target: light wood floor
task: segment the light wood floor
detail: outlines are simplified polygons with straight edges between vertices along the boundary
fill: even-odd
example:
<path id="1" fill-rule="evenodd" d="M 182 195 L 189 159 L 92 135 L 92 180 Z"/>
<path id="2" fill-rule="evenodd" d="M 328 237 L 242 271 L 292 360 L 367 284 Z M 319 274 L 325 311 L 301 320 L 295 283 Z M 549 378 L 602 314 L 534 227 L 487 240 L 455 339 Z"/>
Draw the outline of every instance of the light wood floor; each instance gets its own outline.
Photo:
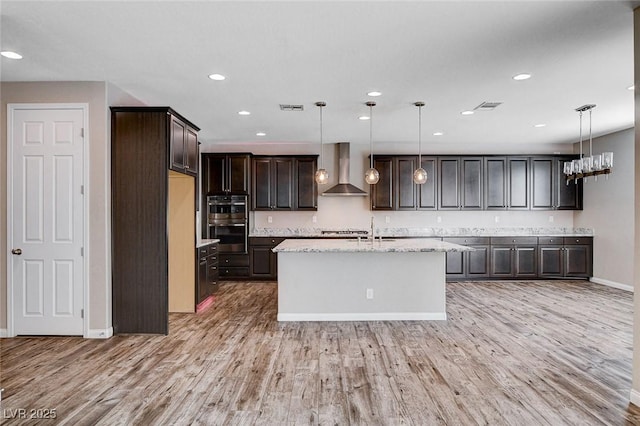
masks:
<path id="1" fill-rule="evenodd" d="M 24 421 L 8 419 L 12 409 L 56 409 L 56 424 L 205 424 L 210 425 L 295 424 L 534 425 L 609 425 L 640 424 L 640 410 L 627 404 L 631 383 L 632 330 L 632 294 L 582 281 L 536 281 L 528 282 L 469 282 L 448 284 L 448 321 L 276 323 L 276 283 L 223 283 L 214 306 L 199 314 L 171 314 L 169 336 L 119 336 L 106 340 L 86 340 L 78 338 L 28 338 L 0 339 L 0 385 L 4 390 L 0 423 L 17 424 Z"/>

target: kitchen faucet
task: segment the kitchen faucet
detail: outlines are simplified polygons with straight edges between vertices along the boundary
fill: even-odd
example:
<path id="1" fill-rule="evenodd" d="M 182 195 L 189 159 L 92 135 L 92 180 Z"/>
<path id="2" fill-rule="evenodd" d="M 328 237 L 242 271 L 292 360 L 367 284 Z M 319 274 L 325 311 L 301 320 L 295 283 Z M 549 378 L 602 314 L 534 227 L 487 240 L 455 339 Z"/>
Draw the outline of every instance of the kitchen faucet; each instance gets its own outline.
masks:
<path id="1" fill-rule="evenodd" d="M 371 216 L 371 240 L 373 243 L 375 239 L 374 230 L 374 216 Z"/>

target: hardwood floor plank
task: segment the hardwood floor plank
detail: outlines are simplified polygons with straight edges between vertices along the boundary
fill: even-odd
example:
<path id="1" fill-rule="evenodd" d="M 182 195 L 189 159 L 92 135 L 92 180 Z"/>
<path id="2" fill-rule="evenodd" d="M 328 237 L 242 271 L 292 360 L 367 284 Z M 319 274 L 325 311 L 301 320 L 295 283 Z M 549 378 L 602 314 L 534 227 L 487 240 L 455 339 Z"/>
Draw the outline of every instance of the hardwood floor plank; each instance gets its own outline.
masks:
<path id="1" fill-rule="evenodd" d="M 121 335 L 104 341 L 67 337 L 27 337 L 0 339 L 0 382 L 3 414 L 16 409 L 56 409 L 56 424 L 81 425 L 147 424 L 198 425 L 348 424 L 473 425 L 601 425 L 640 424 L 640 409 L 628 403 L 631 378 L 633 294 L 583 281 L 516 281 L 456 282 L 447 284 L 447 321 L 306 322 L 277 323 L 277 282 L 223 282 L 212 306 L 197 314 L 171 314 L 169 336 Z M 23 420 L 4 416 L 2 424 L 21 425 Z"/>

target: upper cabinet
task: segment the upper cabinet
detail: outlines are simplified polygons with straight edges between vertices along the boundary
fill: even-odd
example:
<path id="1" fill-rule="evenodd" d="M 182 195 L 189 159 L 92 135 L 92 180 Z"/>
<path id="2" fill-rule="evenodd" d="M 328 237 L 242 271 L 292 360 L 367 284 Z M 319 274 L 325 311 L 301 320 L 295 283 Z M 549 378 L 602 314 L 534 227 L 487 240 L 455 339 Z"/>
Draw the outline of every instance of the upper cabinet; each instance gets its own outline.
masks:
<path id="1" fill-rule="evenodd" d="M 573 210 L 582 208 L 582 182 L 566 185 L 563 173 L 563 161 L 571 160 L 572 156 L 458 156 L 422 157 L 422 167 L 427 171 L 428 179 L 424 185 L 413 184 L 412 175 L 417 165 L 418 157 L 403 155 L 374 155 L 374 167 L 380 172 L 380 181 L 371 190 L 371 210 L 524 210 L 539 209 L 549 210 L 560 209 Z"/>
<path id="2" fill-rule="evenodd" d="M 202 188 L 203 196 L 212 195 L 235 194 L 248 194 L 249 190 L 250 154 L 243 153 L 233 154 L 204 153 L 202 156 Z"/>
<path id="3" fill-rule="evenodd" d="M 252 210 L 317 210 L 317 185 L 315 181 L 315 173 L 317 166 L 317 156 L 253 156 L 251 164 L 251 184 Z"/>
<path id="4" fill-rule="evenodd" d="M 198 175 L 198 142 L 197 135 L 198 129 L 191 125 L 185 120 L 178 116 L 170 113 L 170 140 L 169 144 L 170 148 L 170 156 L 169 169 L 194 176 Z"/>

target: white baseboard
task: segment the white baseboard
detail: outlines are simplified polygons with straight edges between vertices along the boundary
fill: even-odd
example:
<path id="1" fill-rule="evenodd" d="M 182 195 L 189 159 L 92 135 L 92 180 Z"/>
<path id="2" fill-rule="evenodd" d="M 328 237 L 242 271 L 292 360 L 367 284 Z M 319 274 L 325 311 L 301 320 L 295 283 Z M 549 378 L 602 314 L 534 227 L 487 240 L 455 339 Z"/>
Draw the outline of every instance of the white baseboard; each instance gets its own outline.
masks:
<path id="1" fill-rule="evenodd" d="M 412 313 L 407 313 L 278 313 L 277 317 L 277 321 L 382 321 L 405 320 L 447 320 L 446 313 Z"/>
<path id="2" fill-rule="evenodd" d="M 0 338 L 7 338 L 8 336 L 8 330 L 6 329 L 0 329 Z"/>
<path id="3" fill-rule="evenodd" d="M 113 336 L 113 329 L 114 328 L 110 327 L 106 329 L 90 329 L 85 337 L 85 338 L 94 339 L 105 339 L 109 338 Z"/>
<path id="4" fill-rule="evenodd" d="M 634 292 L 634 287 L 630 285 L 620 283 L 600 278 L 595 277 L 591 277 L 590 280 L 592 282 L 603 285 L 631 292 Z"/>
<path id="5" fill-rule="evenodd" d="M 636 389 L 631 389 L 630 394 L 629 401 L 633 404 L 639 407 L 640 407 L 640 391 L 634 390 Z"/>

